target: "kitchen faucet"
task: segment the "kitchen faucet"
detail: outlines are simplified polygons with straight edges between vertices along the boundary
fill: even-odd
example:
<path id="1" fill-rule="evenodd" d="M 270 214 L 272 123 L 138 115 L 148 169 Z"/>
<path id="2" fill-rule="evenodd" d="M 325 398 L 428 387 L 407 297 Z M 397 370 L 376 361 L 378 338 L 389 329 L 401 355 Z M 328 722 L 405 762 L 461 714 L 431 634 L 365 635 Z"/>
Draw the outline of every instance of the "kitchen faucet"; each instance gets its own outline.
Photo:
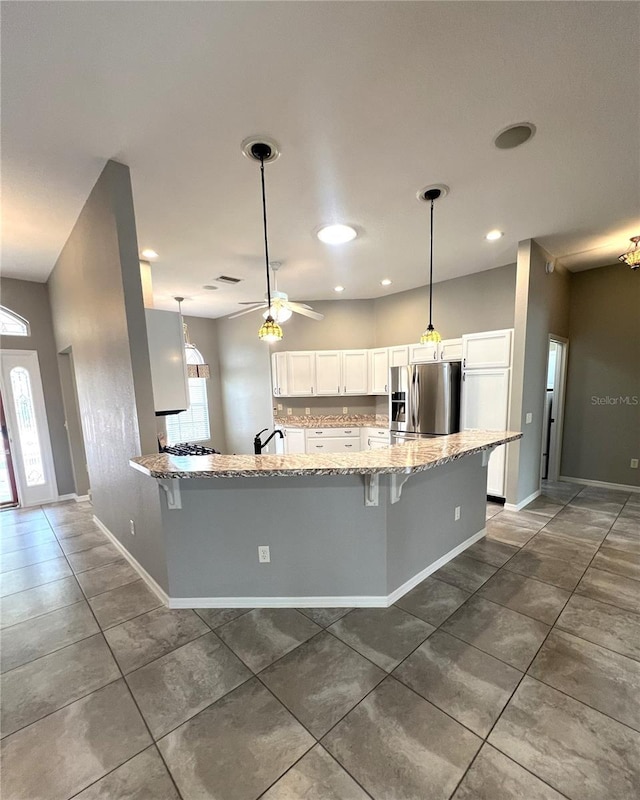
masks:
<path id="1" fill-rule="evenodd" d="M 269 429 L 265 428 L 255 435 L 254 440 L 254 452 L 256 455 L 260 455 L 262 450 L 266 447 L 274 436 L 279 435 L 282 440 L 284 437 L 282 430 L 278 429 L 274 429 L 270 436 L 263 443 L 261 440 L 261 435 Z"/>

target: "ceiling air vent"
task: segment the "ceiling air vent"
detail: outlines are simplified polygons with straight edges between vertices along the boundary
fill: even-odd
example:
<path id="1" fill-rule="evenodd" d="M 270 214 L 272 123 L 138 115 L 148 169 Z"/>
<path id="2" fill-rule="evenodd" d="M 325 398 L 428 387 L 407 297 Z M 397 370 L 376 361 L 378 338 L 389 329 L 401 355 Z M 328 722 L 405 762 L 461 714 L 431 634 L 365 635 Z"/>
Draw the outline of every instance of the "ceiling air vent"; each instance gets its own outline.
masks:
<path id="1" fill-rule="evenodd" d="M 216 278 L 215 281 L 226 284 L 230 285 L 234 285 L 239 283 L 242 279 L 237 278 L 225 275 L 221 275 Z"/>

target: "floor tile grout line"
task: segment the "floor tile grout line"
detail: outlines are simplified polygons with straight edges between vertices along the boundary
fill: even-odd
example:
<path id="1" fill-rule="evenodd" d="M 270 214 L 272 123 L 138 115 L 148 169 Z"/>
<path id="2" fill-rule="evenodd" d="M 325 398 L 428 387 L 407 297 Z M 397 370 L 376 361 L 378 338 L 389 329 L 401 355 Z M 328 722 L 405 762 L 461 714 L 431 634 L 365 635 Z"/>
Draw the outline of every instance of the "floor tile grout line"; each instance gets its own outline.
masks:
<path id="1" fill-rule="evenodd" d="M 17 625 L 37 619 L 64 608 L 68 608 L 82 601 L 83 598 L 81 598 L 69 603 L 66 603 L 56 608 L 50 609 L 42 613 L 36 614 L 23 620 L 4 626 L 0 627 L 0 632 L 7 630 L 16 626 Z M 58 580 L 66 580 L 74 576 L 70 575 Z M 42 586 L 48 585 L 50 584 L 42 584 Z M 14 595 L 9 595 L 9 597 L 16 596 Z M 31 587 L 35 589 L 40 587 Z M 50 582 L 55 583 L 56 581 Z"/>
<path id="2" fill-rule="evenodd" d="M 208 630 L 199 634 L 193 638 L 158 656 L 156 656 L 150 660 L 126 672 L 121 668 L 125 680 L 130 676 L 164 658 L 173 654 L 178 650 L 195 642 L 215 632 Z M 151 613 L 158 609 L 153 609 L 147 613 Z M 126 624 L 126 622 L 120 624 Z"/>
<path id="3" fill-rule="evenodd" d="M 119 673 L 120 677 L 114 681 L 109 683 L 114 683 L 118 680 L 122 680 L 123 684 L 137 711 L 149 736 L 152 743 L 155 744 L 155 739 L 141 710 L 133 695 L 123 672 L 107 640 L 103 630 L 95 614 L 82 587 L 80 585 L 80 590 L 82 593 L 93 617 L 100 630 L 100 634 L 108 649 Z M 168 767 L 163 757 L 158 748 L 157 749 L 161 759 L 173 784 L 179 798 L 182 800 L 182 796 Z M 73 569 L 65 553 L 64 556 L 66 558 L 70 568 Z M 84 786 L 80 791 L 82 791 L 88 787 Z M 85 696 L 89 696 L 94 693 L 92 692 Z M 138 755 L 142 750 L 134 755 Z M 76 582 L 79 584 L 76 577 Z M 105 776 L 103 775 L 98 780 Z M 121 764 L 117 766 L 123 766 Z"/>
<path id="4" fill-rule="evenodd" d="M 104 631 L 81 585 L 80 588 L 99 627 L 103 638 L 119 673 L 125 687 L 147 731 L 152 743 L 155 744 L 155 739 L 147 722 L 139 706 L 114 653 L 104 633 Z M 156 747 L 162 761 L 179 798 L 182 800 L 182 795 L 178 788 L 174 778 L 159 749 Z"/>
<path id="5" fill-rule="evenodd" d="M 72 642 L 66 644 L 51 651 L 35 657 L 15 667 L 0 673 L 0 677 L 3 679 L 12 672 L 23 667 L 33 664 L 42 659 L 63 651 L 72 646 L 102 633 L 101 628 Z M 81 601 L 74 605 L 78 605 L 85 601 Z M 64 608 L 70 608 L 70 606 Z"/>
<path id="6" fill-rule="evenodd" d="M 520 680 L 511 695 L 509 699 L 498 716 L 491 729 L 487 735 L 486 740 L 487 741 L 513 698 L 516 692 L 522 683 L 525 677 L 529 677 L 535 680 L 534 676 L 530 675 L 529 671 L 552 632 L 556 627 L 558 620 L 573 597 L 575 593 L 575 587 L 569 597 L 563 606 L 556 620 L 541 643 Z M 598 551 L 596 551 L 587 565 L 584 569 L 580 578 L 576 584 L 576 588 L 589 568 Z M 577 702 L 582 702 L 575 698 L 571 698 Z M 563 692 L 565 696 L 569 697 L 571 696 Z"/>
<path id="7" fill-rule="evenodd" d="M 580 584 L 578 584 L 573 594 L 577 594 L 581 597 L 598 602 L 636 616 L 640 617 L 640 611 L 636 611 L 622 606 L 616 605 L 616 603 L 591 596 L 578 591 Z M 615 573 L 607 573 L 617 577 L 626 577 L 624 576 L 620 576 Z M 595 570 L 600 568 L 591 568 Z M 639 591 L 640 593 L 640 586 Z"/>

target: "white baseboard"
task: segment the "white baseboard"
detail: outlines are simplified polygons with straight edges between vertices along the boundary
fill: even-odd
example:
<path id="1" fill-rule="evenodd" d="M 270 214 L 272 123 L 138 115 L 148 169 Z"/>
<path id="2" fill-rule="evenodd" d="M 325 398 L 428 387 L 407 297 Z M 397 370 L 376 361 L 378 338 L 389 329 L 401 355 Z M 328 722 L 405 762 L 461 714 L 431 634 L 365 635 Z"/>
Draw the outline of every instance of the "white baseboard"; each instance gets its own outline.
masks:
<path id="1" fill-rule="evenodd" d="M 607 482 L 592 480 L 560 475 L 559 480 L 561 481 L 609 489 L 615 490 L 619 490 L 638 493 L 640 490 L 640 486 L 629 485 Z"/>
<path id="2" fill-rule="evenodd" d="M 155 580 L 139 563 L 133 556 L 94 513 L 93 519 L 96 524 L 119 551 L 128 562 L 138 573 L 151 589 L 165 605 L 171 606 L 169 597 L 159 584 Z"/>
<path id="3" fill-rule="evenodd" d="M 534 500 L 541 495 L 541 489 L 539 489 L 533 493 L 523 500 L 516 504 L 508 503 L 505 502 L 504 507 L 505 510 L 514 511 L 520 511 L 526 506 Z"/>
<path id="4" fill-rule="evenodd" d="M 81 495 L 74 494 L 74 498 L 76 502 L 81 502 L 90 501 L 90 496 L 89 494 Z"/>
<path id="5" fill-rule="evenodd" d="M 411 578 L 388 595 L 370 596 L 262 597 L 216 597 L 168 598 L 168 606 L 175 609 L 208 608 L 262 608 L 347 607 L 387 607 L 391 605 L 426 578 L 476 542 L 485 536 L 487 529 L 483 528 Z"/>

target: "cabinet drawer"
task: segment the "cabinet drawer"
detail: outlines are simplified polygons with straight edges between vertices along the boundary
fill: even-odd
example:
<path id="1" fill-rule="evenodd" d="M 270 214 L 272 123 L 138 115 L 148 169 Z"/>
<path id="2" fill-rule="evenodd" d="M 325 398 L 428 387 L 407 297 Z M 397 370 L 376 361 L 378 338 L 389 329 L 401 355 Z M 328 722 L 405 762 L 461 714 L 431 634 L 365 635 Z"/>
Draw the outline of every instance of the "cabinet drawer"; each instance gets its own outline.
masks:
<path id="1" fill-rule="evenodd" d="M 320 438 L 355 437 L 359 437 L 359 429 L 355 428 L 319 428 L 317 429 L 307 429 L 306 432 L 307 439 Z"/>
<path id="2" fill-rule="evenodd" d="M 322 452 L 338 453 L 339 452 L 360 452 L 360 438 L 350 437 L 329 437 L 325 439 L 317 438 L 312 438 L 307 441 L 306 447 L 307 453 Z"/>

